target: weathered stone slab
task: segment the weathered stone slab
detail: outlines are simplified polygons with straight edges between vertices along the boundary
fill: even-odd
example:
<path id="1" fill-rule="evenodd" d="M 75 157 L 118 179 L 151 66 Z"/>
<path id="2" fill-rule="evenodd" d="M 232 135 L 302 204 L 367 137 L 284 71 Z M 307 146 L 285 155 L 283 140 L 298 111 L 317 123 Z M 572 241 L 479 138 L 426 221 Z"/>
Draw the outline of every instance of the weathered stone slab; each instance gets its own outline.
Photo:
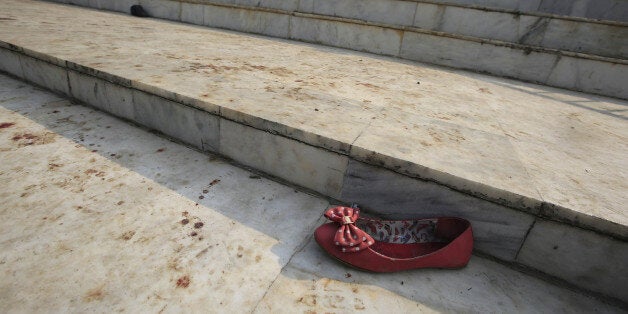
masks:
<path id="1" fill-rule="evenodd" d="M 139 0 L 139 3 L 144 9 L 151 17 L 156 17 L 170 20 L 179 21 L 181 18 L 181 1 L 159 0 Z"/>
<path id="2" fill-rule="evenodd" d="M 301 12 L 349 18 L 378 23 L 384 23 L 394 25 L 411 25 L 414 18 L 414 12 L 417 4 L 411 1 L 381 0 L 313 0 L 310 9 L 304 0 L 300 2 L 303 8 Z"/>
<path id="3" fill-rule="evenodd" d="M 567 56 L 562 56 L 557 62 L 547 80 L 548 84 L 572 89 L 588 91 L 594 93 L 601 93 L 613 95 L 619 98 L 628 98 L 628 91 L 624 82 L 628 81 L 628 66 L 624 64 L 581 59 Z"/>
<path id="4" fill-rule="evenodd" d="M 202 312 L 212 310 L 223 312 L 252 312 L 278 274 L 311 233 L 329 202 L 264 178 L 250 178 L 253 174 L 230 164 L 153 134 L 94 109 L 65 100 L 19 81 L 20 88 L 12 89 L 10 99 L 1 98 L 0 121 L 16 123 L 0 130 L 0 181 L 4 182 L 0 191 L 0 257 L 2 272 L 0 283 L 0 312 L 104 312 L 119 311 L 142 312 Z M 11 140 L 16 131 L 46 138 L 22 147 L 23 142 Z M 0 74 L 0 87 L 15 85 L 14 80 Z M 47 102 L 35 103 L 31 100 L 46 98 Z"/>
<path id="5" fill-rule="evenodd" d="M 98 78 L 78 73 L 73 71 L 69 71 L 69 80 L 71 88 L 71 95 L 75 98 L 109 113 L 127 119 L 133 120 L 135 116 L 133 105 L 133 100 L 132 89 L 113 84 Z"/>
<path id="6" fill-rule="evenodd" d="M 219 118 L 206 112 L 139 91 L 134 91 L 133 94 L 135 120 L 141 124 L 153 129 L 158 130 L 163 133 L 205 151 L 217 152 L 219 145 Z"/>
<path id="7" fill-rule="evenodd" d="M 220 123 L 220 152 L 245 165 L 250 166 L 332 197 L 337 197 L 340 193 L 344 174 L 346 170 L 348 157 L 322 149 L 314 147 L 289 139 L 223 119 Z"/>
<path id="8" fill-rule="evenodd" d="M 401 43 L 402 31 L 373 26 L 356 24 L 305 17 L 297 16 L 293 16 L 290 20 L 290 39 L 294 39 L 309 42 L 374 53 L 395 56 L 399 54 L 399 48 Z"/>
<path id="9" fill-rule="evenodd" d="M 628 300 L 628 243 L 607 237 L 588 231 L 558 223 L 541 219 L 537 220 L 525 241 L 518 256 L 517 261 L 577 285 L 612 296 L 621 300 Z"/>
<path id="10" fill-rule="evenodd" d="M 352 145 L 350 156 L 358 160 L 388 168 L 403 174 L 432 180 L 479 197 L 498 201 L 507 206 L 526 210 L 533 214 L 538 213 L 540 207 L 539 194 L 518 155 L 507 136 L 467 127 L 458 123 L 431 120 L 409 112 L 403 112 L 387 107 L 377 116 Z M 480 114 L 488 116 L 493 115 L 492 111 L 488 108 Z M 473 119 L 483 120 L 482 116 L 473 114 Z M 507 190 L 494 187 L 509 185 Z M 452 115 L 460 114 L 455 110 L 450 108 Z M 441 113 L 444 117 L 449 110 L 444 110 Z M 472 163 L 468 156 L 474 156 Z M 449 174 L 457 173 L 455 178 Z"/>
<path id="11" fill-rule="evenodd" d="M 218 6 L 205 5 L 204 8 L 204 25 L 214 27 L 222 28 L 244 32 L 259 34 L 276 37 L 287 38 L 289 29 L 289 16 L 287 15 L 268 12 Z"/>
<path id="12" fill-rule="evenodd" d="M 329 256 L 312 240 L 294 256 L 290 264 L 284 268 L 257 307 L 255 313 L 289 313 L 315 311 L 319 313 L 331 312 L 352 313 L 356 312 L 399 313 L 453 313 L 468 312 L 479 313 L 496 312 L 501 313 L 524 312 L 597 312 L 616 312 L 621 310 L 598 300 L 523 274 L 498 263 L 474 256 L 465 269 L 455 270 L 421 269 L 396 273 L 376 274 L 359 271 L 342 264 Z"/>
<path id="13" fill-rule="evenodd" d="M 69 94 L 67 70 L 52 64 L 29 57 L 23 55 L 19 58 L 20 60 L 24 79 L 44 87 L 63 94 Z"/>
<path id="14" fill-rule="evenodd" d="M 291 11 L 295 11 L 297 8 L 300 0 L 214 0 L 206 1 L 204 2 L 219 3 L 230 5 L 251 6 L 265 8 L 282 10 Z"/>
<path id="15" fill-rule="evenodd" d="M 140 0 L 96 0 L 96 4 L 98 9 L 110 10 L 125 13 L 130 14 L 130 9 L 132 5 L 140 4 Z M 90 6 L 94 7 L 93 4 L 93 0 L 90 1 Z"/>
<path id="16" fill-rule="evenodd" d="M 623 0 L 587 0 L 575 1 L 553 0 L 432 0 L 430 1 L 445 4 L 454 4 L 464 6 L 479 6 L 511 11 L 526 13 L 532 13 L 553 14 L 566 16 L 581 17 L 593 19 L 599 19 L 615 21 L 628 21 L 628 15 L 625 14 L 628 12 L 628 3 Z"/>
<path id="17" fill-rule="evenodd" d="M 183 2 L 181 5 L 181 22 L 183 22 L 198 25 L 204 25 L 204 5 L 202 4 Z"/>
<path id="18" fill-rule="evenodd" d="M 20 60 L 20 54 L 13 51 L 2 48 L 0 48 L 0 70 L 7 72 L 18 77 L 24 77 Z"/>

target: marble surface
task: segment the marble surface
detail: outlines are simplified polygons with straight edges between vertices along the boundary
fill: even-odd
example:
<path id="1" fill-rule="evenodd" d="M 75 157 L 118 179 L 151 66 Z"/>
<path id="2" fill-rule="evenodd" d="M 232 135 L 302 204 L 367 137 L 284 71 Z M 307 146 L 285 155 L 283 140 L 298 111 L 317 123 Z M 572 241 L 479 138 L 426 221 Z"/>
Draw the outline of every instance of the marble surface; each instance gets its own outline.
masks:
<path id="1" fill-rule="evenodd" d="M 323 222 L 320 215 L 330 205 L 326 201 L 233 166 L 221 159 L 189 149 L 103 113 L 0 74 L 0 149 L 0 218 L 0 312 L 83 312 L 108 313 L 114 311 L 176 313 L 185 312 L 282 312 L 321 311 L 340 312 L 393 310 L 403 312 L 619 312 L 623 309 L 520 273 L 496 263 L 474 256 L 467 268 L 460 270 L 419 270 L 387 275 L 365 273 L 350 269 L 324 254 L 311 238 L 314 228 Z"/>
<path id="2" fill-rule="evenodd" d="M 111 113 L 117 116 L 131 120 L 135 118 L 133 99 L 133 94 L 131 89 L 107 82 L 98 78 L 73 71 L 68 71 L 68 83 L 70 87 L 72 97 L 89 104 L 104 111 Z"/>
<path id="3" fill-rule="evenodd" d="M 542 13 L 585 18 L 628 22 L 628 3 L 624 0 L 585 0 L 575 1 L 553 0 L 429 0 L 432 2 L 447 4 L 453 4 L 465 6 L 481 6 L 499 9 L 533 13 L 538 12 Z"/>
<path id="4" fill-rule="evenodd" d="M 379 23 L 384 23 L 394 25 L 411 25 L 414 18 L 414 12 L 416 9 L 416 3 L 410 1 L 368 0 L 302 0 L 299 4 L 299 12 L 319 14 L 323 15 L 344 17 Z"/>
<path id="5" fill-rule="evenodd" d="M 204 15 L 203 18 L 203 25 L 228 29 L 276 37 L 287 38 L 290 29 L 289 24 L 289 16 L 275 13 L 242 9 L 208 5 L 203 8 Z"/>
<path id="6" fill-rule="evenodd" d="M 564 19 L 486 10 L 419 2 L 416 11 L 413 25 L 426 29 L 482 38 L 499 40 L 509 42 L 603 56 L 625 60 L 628 56 L 628 27 L 589 22 Z"/>
<path id="7" fill-rule="evenodd" d="M 296 10 L 300 2 L 305 2 L 301 0 L 201 0 L 198 2 L 205 3 L 219 3 L 229 5 L 254 6 L 263 7 L 261 8 L 277 9 L 281 10 L 292 11 Z"/>
<path id="8" fill-rule="evenodd" d="M 182 3 L 177 1 L 161 0 L 139 0 L 139 4 L 142 6 L 149 16 L 158 16 L 165 19 L 179 21 L 181 18 L 181 9 Z M 123 0 L 123 2 L 127 2 L 129 0 Z"/>
<path id="9" fill-rule="evenodd" d="M 290 19 L 290 29 L 289 38 L 309 42 L 322 44 L 385 55 L 397 56 L 400 48 L 403 32 L 397 30 L 384 28 L 380 27 L 338 22 L 312 18 L 295 16 Z"/>
<path id="10" fill-rule="evenodd" d="M 204 151 L 218 152 L 220 141 L 220 121 L 218 117 L 206 113 L 195 108 L 190 107 L 139 91 L 133 90 L 133 104 L 135 120 L 143 125 L 161 132 L 178 140 L 180 140 Z"/>
<path id="11" fill-rule="evenodd" d="M 12 51 L 0 48 L 0 68 L 5 72 L 14 75 L 18 77 L 24 77 L 20 60 L 20 54 Z"/>
<path id="12" fill-rule="evenodd" d="M 473 256 L 467 268 L 451 271 L 423 269 L 390 274 L 374 274 L 357 271 L 342 264 L 331 258 L 311 240 L 303 249 L 294 256 L 290 264 L 284 268 L 256 309 L 256 313 L 335 312 L 340 313 L 370 312 L 405 313 L 497 313 L 598 312 L 618 312 L 622 310 L 599 304 L 596 300 L 553 286 L 549 286 L 543 281 L 523 275 L 494 262 Z"/>
<path id="13" fill-rule="evenodd" d="M 134 312 L 189 312 L 211 309 L 236 312 L 251 312 L 274 279 L 307 237 L 328 205 L 326 201 L 295 190 L 230 165 L 221 160 L 176 144 L 90 108 L 74 103 L 0 75 L 0 123 L 15 123 L 0 130 L 0 216 L 0 312 L 106 312 L 122 310 Z"/>
<path id="14" fill-rule="evenodd" d="M 24 78 L 38 85 L 43 86 L 55 91 L 65 94 L 69 94 L 68 76 L 67 69 L 45 62 L 32 58 L 24 56 L 20 56 L 19 61 L 20 59 L 21 67 L 23 72 Z"/>
<path id="15" fill-rule="evenodd" d="M 204 1 L 202 6 L 177 0 L 160 0 L 150 5 L 156 8 L 152 16 L 202 25 L 296 40 L 385 55 L 395 56 L 418 61 L 464 69 L 570 89 L 626 99 L 628 95 L 623 87 L 616 84 L 626 80 L 626 27 L 608 22 L 577 20 L 494 10 L 418 2 L 376 0 L 305 1 L 297 11 L 288 1 L 285 8 L 279 8 L 274 1 L 252 3 L 248 1 Z M 555 65 L 562 58 L 576 58 L 579 70 L 575 74 L 557 70 Z M 91 7 L 100 7 L 93 3 L 87 3 Z M 424 29 L 405 27 L 413 25 Z M 191 15 L 190 9 L 199 10 Z M 592 75 L 595 79 L 587 80 Z"/>
<path id="16" fill-rule="evenodd" d="M 588 223 L 582 227 L 604 231 L 612 224 L 614 235 L 626 238 L 628 219 L 624 209 L 626 184 L 626 131 L 625 101 L 594 96 L 459 71 L 455 71 L 389 58 L 306 44 L 239 34 L 148 19 L 143 19 L 41 2 L 7 0 L 2 3 L 4 20 L 0 33 L 0 40 L 129 79 L 133 86 L 176 101 L 178 97 L 194 100 L 197 107 L 261 129 L 272 125 L 272 131 L 312 145 L 328 148 L 325 143 L 345 143 L 329 149 L 346 152 L 348 147 L 379 148 L 372 153 L 382 158 L 370 161 L 376 164 L 401 161 L 428 176 L 432 167 L 438 177 L 448 178 L 447 185 L 460 191 L 473 187 L 475 193 L 500 195 L 498 201 L 514 207 L 522 198 L 535 200 L 538 206 L 543 200 L 567 208 L 566 221 L 576 222 L 581 217 L 601 217 L 599 221 Z M 559 197 L 554 196 L 558 183 L 572 180 L 588 183 L 561 190 Z M 399 132 L 408 139 L 394 146 L 396 135 L 383 130 Z M 527 153 L 528 144 L 539 146 L 534 155 Z M 600 159 L 600 151 L 611 156 L 605 160 Z M 206 43 L 190 49 L 190 43 Z M 484 166 L 491 169 L 490 174 L 482 173 Z M 271 54 L 259 54 L 258 51 L 276 51 Z M 429 156 L 444 159 L 441 164 Z M 446 170 L 439 168 L 443 163 L 449 165 Z M 595 165 L 595 171 L 590 171 L 589 164 Z M 584 137 L 579 130 L 588 130 Z"/>
<path id="17" fill-rule="evenodd" d="M 628 249 L 628 243 L 620 241 L 610 241 L 592 232 L 581 230 L 575 230 L 554 222 L 542 220 L 536 221 L 517 258 L 521 262 L 554 274 L 570 282 L 614 297 L 620 300 L 628 300 Z M 566 237 L 570 241 L 565 241 Z"/>
<path id="18" fill-rule="evenodd" d="M 220 125 L 220 152 L 226 156 L 230 156 L 237 161 L 276 176 L 331 197 L 336 198 L 340 195 L 348 160 L 346 156 L 338 154 L 322 149 L 310 146 L 302 143 L 226 120 L 221 120 Z"/>

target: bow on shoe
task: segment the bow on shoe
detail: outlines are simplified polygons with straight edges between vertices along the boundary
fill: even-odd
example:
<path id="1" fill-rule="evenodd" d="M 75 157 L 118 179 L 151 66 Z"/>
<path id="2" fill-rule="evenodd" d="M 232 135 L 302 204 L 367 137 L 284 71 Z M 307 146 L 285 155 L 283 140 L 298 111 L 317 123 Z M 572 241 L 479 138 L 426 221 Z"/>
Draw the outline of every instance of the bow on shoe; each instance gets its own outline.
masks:
<path id="1" fill-rule="evenodd" d="M 328 209 L 325 213 L 324 216 L 330 220 L 339 223 L 340 226 L 334 237 L 335 245 L 340 246 L 343 252 L 356 252 L 364 249 L 375 243 L 371 236 L 354 225 L 359 216 L 359 209 L 347 207 L 339 206 Z"/>

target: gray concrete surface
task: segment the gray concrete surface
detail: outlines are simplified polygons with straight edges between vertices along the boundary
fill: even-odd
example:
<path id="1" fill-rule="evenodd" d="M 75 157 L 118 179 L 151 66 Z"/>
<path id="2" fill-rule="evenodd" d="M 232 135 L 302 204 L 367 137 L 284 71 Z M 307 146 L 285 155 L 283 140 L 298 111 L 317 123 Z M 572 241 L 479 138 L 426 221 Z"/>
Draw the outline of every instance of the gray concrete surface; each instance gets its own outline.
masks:
<path id="1" fill-rule="evenodd" d="M 526 234 L 536 219 L 560 220 L 568 235 L 579 236 L 582 228 L 597 231 L 605 246 L 625 245 L 628 232 L 624 207 L 626 183 L 623 171 L 626 162 L 624 102 L 461 72 L 452 71 L 363 54 L 314 46 L 47 4 L 31 2 L 28 10 L 20 10 L 27 2 L 20 2 L 0 37 L 5 41 L 0 67 L 24 78 L 23 64 L 36 64 L 42 73 L 27 78 L 54 89 L 60 83 L 70 95 L 119 116 L 140 122 L 203 150 L 214 151 L 320 193 L 350 202 L 358 201 L 368 208 L 386 216 L 454 214 L 470 219 L 476 227 L 478 250 L 506 261 L 519 262 L 560 277 L 576 285 L 582 284 L 578 279 L 556 272 L 553 265 L 560 255 L 544 264 L 528 259 L 516 259 L 521 248 L 544 249 L 537 241 L 526 246 Z M 611 253 L 600 255 L 585 249 L 582 267 L 612 266 L 616 262 Z M 385 194 L 366 193 L 355 186 L 368 186 L 369 181 L 386 188 Z M 602 271 L 597 281 L 583 286 L 593 289 L 610 280 L 628 281 L 609 277 Z M 614 289 L 610 294 L 621 299 L 625 290 Z M 280 54 L 260 55 L 256 51 L 280 51 Z M 37 15 L 47 17 L 38 23 Z M 197 42 L 211 43 L 192 47 Z M 37 78 L 48 74 L 49 80 Z"/>
<path id="2" fill-rule="evenodd" d="M 227 163 L 219 158 L 187 148 L 98 111 L 5 76 L 0 75 L 0 235 L 0 313 L 80 312 L 109 313 L 113 311 L 176 313 L 183 312 L 289 313 L 315 311 L 342 312 L 379 312 L 390 309 L 398 313 L 421 312 L 622 312 L 621 308 L 517 272 L 494 262 L 474 256 L 468 267 L 460 270 L 418 270 L 386 275 L 363 273 L 346 267 L 326 255 L 311 238 L 312 230 L 322 222 L 320 216 L 330 203 L 325 200 L 277 183 Z"/>
<path id="3" fill-rule="evenodd" d="M 628 52 L 628 27 L 621 23 L 522 14 L 518 12 L 508 12 L 411 1 L 365 0 L 322 0 L 297 2 L 205 1 L 201 3 L 176 0 L 142 1 L 151 16 L 177 21 L 333 46 L 482 72 L 565 88 L 622 98 L 628 97 L 621 82 L 628 80 L 625 76 Z M 80 0 L 78 4 L 98 8 L 104 7 L 98 2 Z M 577 71 L 569 72 L 559 65 L 567 61 Z"/>

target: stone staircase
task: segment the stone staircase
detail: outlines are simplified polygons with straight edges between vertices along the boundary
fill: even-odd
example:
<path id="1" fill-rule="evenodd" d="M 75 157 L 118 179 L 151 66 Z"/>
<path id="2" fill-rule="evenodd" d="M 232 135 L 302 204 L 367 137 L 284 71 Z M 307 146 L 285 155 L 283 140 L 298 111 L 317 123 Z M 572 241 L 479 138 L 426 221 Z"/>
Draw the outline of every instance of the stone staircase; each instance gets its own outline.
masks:
<path id="1" fill-rule="evenodd" d="M 474 71 L 562 88 L 626 99 L 628 94 L 625 84 L 628 80 L 628 24 L 619 17 L 628 15 L 628 1 L 610 0 L 603 4 L 580 3 L 578 8 L 553 1 L 487 1 L 472 5 L 467 2 L 375 0 L 307 0 L 268 1 L 212 0 L 205 1 L 149 0 L 132 1 L 128 0 L 99 1 L 95 0 L 58 0 L 58 2 L 89 6 L 94 8 L 127 12 L 132 4 L 141 3 L 151 16 L 189 23 L 339 47 Z M 595 19 L 606 16 L 620 20 L 603 20 Z"/>
<path id="2" fill-rule="evenodd" d="M 532 41 L 562 44 L 545 34 L 555 20 L 614 27 L 625 33 L 622 22 L 595 22 L 582 19 L 532 15 L 550 20 L 520 43 L 463 35 L 465 27 L 453 26 L 457 18 L 447 18 L 448 23 L 417 19 L 432 26 L 416 27 L 417 6 L 435 6 L 433 2 L 377 1 L 367 9 L 346 10 L 359 2 L 327 2 L 286 1 L 247 3 L 140 1 L 153 16 L 191 23 L 323 44 L 376 53 L 371 54 L 226 31 L 42 2 L 5 0 L 1 5 L 0 70 L 130 121 L 134 121 L 201 150 L 213 152 L 335 200 L 358 203 L 371 212 L 391 218 L 454 215 L 472 220 L 477 252 L 517 267 L 530 269 L 558 281 L 625 303 L 628 298 L 628 219 L 626 213 L 626 120 L 625 101 L 422 64 L 383 55 L 459 67 L 626 99 L 626 60 L 592 54 L 530 45 Z M 102 9 L 125 11 L 137 1 L 72 1 Z M 408 14 L 409 25 L 385 19 L 391 14 L 380 11 Z M 447 5 L 445 10 L 464 9 L 469 15 L 478 8 Z M 608 54 L 622 54 L 612 43 L 605 43 Z M 568 49 L 593 49 L 581 44 Z M 501 36 L 525 37 L 504 32 Z"/>

